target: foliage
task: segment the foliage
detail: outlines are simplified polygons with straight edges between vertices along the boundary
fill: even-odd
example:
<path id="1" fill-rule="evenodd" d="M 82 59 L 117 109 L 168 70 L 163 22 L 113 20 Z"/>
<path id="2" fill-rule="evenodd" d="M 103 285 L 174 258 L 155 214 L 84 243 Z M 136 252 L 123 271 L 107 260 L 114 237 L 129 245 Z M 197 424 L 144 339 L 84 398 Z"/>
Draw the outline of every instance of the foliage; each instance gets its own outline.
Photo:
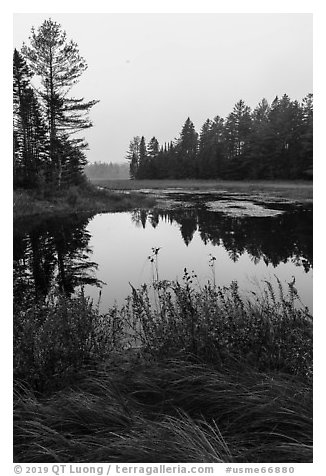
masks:
<path id="1" fill-rule="evenodd" d="M 14 50 L 14 185 L 26 188 L 36 188 L 42 193 L 45 188 L 56 190 L 81 182 L 86 159 L 84 152 L 88 145 L 78 133 L 92 126 L 88 116 L 89 110 L 99 101 L 90 101 L 69 97 L 69 93 L 87 67 L 85 60 L 79 54 L 77 44 L 72 41 L 68 42 L 65 33 L 59 24 L 50 19 L 44 21 L 37 31 L 32 28 L 29 46 L 24 44 L 21 52 Z M 32 86 L 31 79 L 35 80 Z"/>
<path id="2" fill-rule="evenodd" d="M 136 192 L 127 195 L 116 191 L 109 191 L 105 189 L 100 189 L 82 180 L 80 185 L 71 185 L 70 187 L 59 190 L 54 190 L 50 188 L 44 189 L 41 195 L 40 190 L 15 189 L 14 194 L 13 206 L 14 214 L 14 220 L 25 217 L 40 216 L 49 216 L 58 217 L 75 213 L 100 212 L 110 212 L 131 210 L 135 207 L 148 207 L 153 206 L 155 199 Z"/>
<path id="3" fill-rule="evenodd" d="M 276 97 L 270 106 L 264 98 L 253 111 L 241 99 L 236 103 L 233 110 L 225 120 L 217 116 L 213 120 L 207 119 L 201 129 L 199 140 L 192 121 L 188 117 L 182 128 L 179 139 L 159 147 L 157 143 L 153 153 L 151 141 L 147 144 L 147 153 L 141 160 L 147 167 L 139 167 L 139 158 L 138 153 L 126 157 L 130 162 L 131 177 L 138 179 L 187 179 L 191 178 L 200 179 L 214 178 L 231 180 L 258 179 L 312 179 L 313 138 L 313 96 L 309 94 L 300 102 L 291 100 L 285 93 L 280 99 Z"/>
<path id="4" fill-rule="evenodd" d="M 281 287 L 278 301 L 273 288 L 267 283 L 266 293 L 253 303 L 243 300 L 235 283 L 223 290 L 210 283 L 202 289 L 195 288 L 192 277 L 186 271 L 183 284 L 162 282 L 154 275 L 154 289 L 157 301 L 151 305 L 148 286 L 134 291 L 124 310 L 111 309 L 106 315 L 100 315 L 97 308 L 81 294 L 71 299 L 56 296 L 51 301 L 34 303 L 28 301 L 15 308 L 14 332 L 15 360 L 14 461 L 19 462 L 119 462 L 133 463 L 186 462 L 206 463 L 281 462 L 312 462 L 311 335 L 311 318 L 308 311 L 296 308 L 297 294 L 292 284 L 286 297 Z M 149 258 L 155 267 L 160 249 L 154 248 Z M 138 349 L 128 346 L 127 335 L 130 339 L 142 345 Z M 214 272 L 214 259 L 209 264 Z"/>
<path id="5" fill-rule="evenodd" d="M 116 309 L 111 309 L 108 314 L 102 316 L 90 300 L 81 295 L 74 298 L 67 298 L 60 294 L 51 296 L 44 300 L 15 303 L 14 316 L 14 378 L 22 381 L 39 391 L 49 390 L 62 385 L 74 376 L 84 367 L 96 361 L 97 363 L 119 348 L 119 340 L 122 331 L 121 322 L 116 317 Z"/>
<path id="6" fill-rule="evenodd" d="M 14 186 L 29 187 L 37 186 L 42 188 L 42 181 L 48 170 L 48 163 L 46 155 L 46 131 L 38 100 L 30 81 L 32 75 L 22 55 L 15 48 L 13 59 L 13 100 L 14 104 L 13 113 L 13 123 L 14 143 L 13 172 Z"/>
<path id="7" fill-rule="evenodd" d="M 280 371 L 312 379 L 312 317 L 308 309 L 299 304 L 296 288 L 290 282 L 287 296 L 278 280 L 279 296 L 268 281 L 264 292 L 261 296 L 257 295 L 250 299 L 242 297 L 236 282 L 227 287 L 220 288 L 210 281 L 202 288 L 195 288 L 196 276 L 185 269 L 182 286 L 179 282 L 160 281 L 155 278 L 151 289 L 146 284 L 139 290 L 134 289 L 125 311 L 126 318 L 132 330 L 135 339 L 147 351 L 154 355 L 165 356 L 185 356 L 191 354 L 197 358 L 223 366 L 233 361 L 244 362 L 262 371 Z"/>

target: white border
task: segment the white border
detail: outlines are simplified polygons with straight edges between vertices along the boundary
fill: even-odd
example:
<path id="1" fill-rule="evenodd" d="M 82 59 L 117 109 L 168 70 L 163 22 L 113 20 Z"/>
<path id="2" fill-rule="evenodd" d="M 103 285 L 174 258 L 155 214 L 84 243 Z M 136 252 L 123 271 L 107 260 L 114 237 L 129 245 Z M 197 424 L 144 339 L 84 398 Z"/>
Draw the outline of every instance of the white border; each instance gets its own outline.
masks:
<path id="1" fill-rule="evenodd" d="M 315 419 L 315 449 L 313 465 L 296 465 L 296 475 L 318 475 L 325 474 L 324 451 L 323 447 L 325 415 L 323 408 L 325 404 L 324 384 L 325 373 L 321 354 L 326 334 L 324 321 L 326 317 L 322 311 L 321 297 L 324 292 L 323 288 L 325 259 L 323 255 L 325 240 L 323 223 L 325 219 L 325 197 L 322 192 L 326 185 L 325 167 L 326 157 L 321 141 L 325 133 L 326 122 L 325 117 L 325 93 L 326 83 L 324 75 L 325 51 L 325 10 L 321 1 L 294 1 L 286 0 L 269 2 L 247 1 L 242 0 L 223 2 L 214 0 L 188 1 L 171 0 L 159 1 L 148 0 L 134 1 L 130 0 L 108 1 L 91 0 L 92 2 L 59 0 L 55 2 L 34 1 L 14 1 L 9 5 L 2 6 L 0 35 L 1 55 L 2 64 L 1 81 L 2 100 L 1 105 L 1 136 L 2 142 L 1 191 L 2 231 L 1 235 L 2 265 L 3 270 L 1 285 L 2 296 L 6 299 L 6 306 L 2 308 L 1 319 L 1 355 L 3 388 L 1 393 L 3 416 L 2 435 L 7 447 L 2 446 L 2 474 L 13 475 L 12 454 L 12 367 L 11 363 L 12 347 L 12 329 L 11 325 L 12 305 L 12 210 L 10 197 L 12 197 L 11 148 L 11 122 L 12 108 L 11 90 L 12 46 L 12 33 L 13 13 L 170 13 L 314 13 L 314 86 L 315 108 L 314 147 L 315 164 L 314 185 L 314 253 L 318 260 L 314 271 L 315 357 L 315 382 L 314 387 Z"/>

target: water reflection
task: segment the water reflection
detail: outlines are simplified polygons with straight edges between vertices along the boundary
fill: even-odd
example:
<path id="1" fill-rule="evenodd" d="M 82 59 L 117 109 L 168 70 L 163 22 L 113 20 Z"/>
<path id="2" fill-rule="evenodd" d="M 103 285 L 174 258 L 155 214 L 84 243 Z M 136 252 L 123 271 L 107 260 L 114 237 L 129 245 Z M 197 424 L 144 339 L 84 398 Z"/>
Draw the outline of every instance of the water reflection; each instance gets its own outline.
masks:
<path id="1" fill-rule="evenodd" d="M 297 265 L 303 267 L 306 273 L 312 268 L 313 257 L 312 252 L 312 212 L 310 208 L 288 206 L 288 210 L 284 213 L 273 217 L 234 217 L 219 213 L 210 211 L 204 208 L 145 211 L 134 211 L 131 218 L 135 224 L 145 229 L 146 223 L 155 228 L 161 220 L 179 225 L 181 235 L 186 247 L 190 244 L 197 230 L 205 246 L 209 243 L 215 246 L 223 246 L 228 252 L 230 258 L 233 262 L 237 262 L 240 256 L 247 252 L 255 264 L 261 260 L 266 264 L 272 264 L 275 268 L 280 262 L 285 263 L 290 260 Z"/>
<path id="2" fill-rule="evenodd" d="M 87 229 L 91 217 L 76 217 L 54 218 L 45 220 L 27 221 L 23 220 L 14 224 L 14 241 L 13 245 L 14 269 L 14 298 L 21 299 L 25 297 L 38 299 L 47 295 L 53 289 L 57 289 L 68 297 L 72 294 L 77 286 L 89 284 L 96 285 L 101 284 L 93 274 L 98 265 L 90 259 L 91 251 L 88 245 L 91 236 Z"/>
<path id="3" fill-rule="evenodd" d="M 309 207 L 282 205 L 285 213 L 270 217 L 235 217 L 207 209 L 204 204 L 194 202 L 189 198 L 187 206 L 172 209 L 136 210 L 130 213 L 111 213 L 94 216 L 78 216 L 16 223 L 14 227 L 14 296 L 16 300 L 44 297 L 55 288 L 69 297 L 80 286 L 85 286 L 86 293 L 97 300 L 98 294 L 94 287 L 104 282 L 109 283 L 102 295 L 104 307 L 111 306 L 116 299 L 120 305 L 130 292 L 129 281 L 136 287 L 150 279 L 150 274 L 145 276 L 147 256 L 153 246 L 162 247 L 162 261 L 160 252 L 160 278 L 165 279 L 174 279 L 181 276 L 184 268 L 193 269 L 206 279 L 208 254 L 218 255 L 219 284 L 229 284 L 231 280 L 238 280 L 241 285 L 253 276 L 259 279 L 267 279 L 265 272 L 273 271 L 286 282 L 295 274 L 307 305 L 311 304 L 312 232 L 312 211 Z"/>

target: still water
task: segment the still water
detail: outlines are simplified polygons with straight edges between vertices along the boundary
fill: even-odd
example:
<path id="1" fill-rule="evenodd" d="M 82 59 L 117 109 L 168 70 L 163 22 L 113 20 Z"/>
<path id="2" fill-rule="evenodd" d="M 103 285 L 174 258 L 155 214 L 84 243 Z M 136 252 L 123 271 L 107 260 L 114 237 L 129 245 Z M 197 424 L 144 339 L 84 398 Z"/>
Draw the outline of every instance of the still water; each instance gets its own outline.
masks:
<path id="1" fill-rule="evenodd" d="M 70 295 L 83 285 L 86 294 L 97 302 L 101 291 L 100 307 L 102 311 L 116 303 L 121 306 L 131 290 L 129 282 L 135 287 L 153 280 L 153 265 L 149 259 L 153 248 L 160 248 L 157 262 L 159 277 L 167 280 L 182 279 L 185 267 L 190 272 L 195 271 L 200 284 L 204 284 L 215 275 L 216 285 L 227 285 L 236 279 L 243 290 L 258 292 L 265 279 L 275 283 L 276 275 L 285 286 L 295 278 L 295 285 L 303 303 L 312 309 L 312 205 L 270 204 L 262 206 L 238 200 L 229 201 L 192 195 L 182 197 L 175 195 L 173 199 L 152 210 L 135 210 L 131 212 L 98 214 L 94 216 L 82 216 L 17 224 L 14 230 L 14 280 L 16 297 L 32 293 L 38 296 L 45 295 L 56 288 Z M 209 266 L 210 256 L 215 256 L 215 271 Z"/>

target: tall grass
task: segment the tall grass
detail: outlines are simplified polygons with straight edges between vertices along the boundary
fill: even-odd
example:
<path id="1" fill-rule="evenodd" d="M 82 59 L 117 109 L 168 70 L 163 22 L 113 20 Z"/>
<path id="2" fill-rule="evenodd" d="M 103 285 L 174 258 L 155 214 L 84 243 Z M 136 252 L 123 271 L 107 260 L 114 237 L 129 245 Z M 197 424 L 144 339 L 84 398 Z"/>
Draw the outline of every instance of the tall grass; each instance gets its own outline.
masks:
<path id="1" fill-rule="evenodd" d="M 34 303 L 24 303 L 20 305 L 15 302 L 14 315 L 14 378 L 42 392 L 63 386 L 73 379 L 80 370 L 101 361 L 121 348 L 122 321 L 116 318 L 117 309 L 112 307 L 107 314 L 100 314 L 97 307 L 82 294 L 74 298 L 70 298 L 60 295 L 52 295 L 47 300 Z"/>
<path id="2" fill-rule="evenodd" d="M 308 309 L 302 306 L 294 286 L 290 284 L 286 293 L 278 279 L 276 289 L 267 281 L 264 293 L 247 298 L 241 295 L 237 282 L 233 282 L 229 287 L 219 287 L 210 281 L 203 287 L 196 287 L 194 283 L 196 276 L 188 273 L 185 268 L 183 283 L 154 280 L 152 287 L 146 285 L 137 290 L 133 289 L 133 294 L 123 311 L 125 320 L 129 326 L 135 342 L 139 342 L 143 349 L 156 356 L 185 356 L 190 355 L 219 367 L 234 360 L 264 371 L 277 370 L 310 379 L 312 378 L 312 317 Z"/>
<path id="3" fill-rule="evenodd" d="M 312 318 L 307 309 L 298 307 L 295 289 L 290 286 L 287 293 L 279 285 L 278 292 L 268 284 L 264 295 L 254 300 L 243 298 L 235 282 L 223 289 L 209 283 L 202 288 L 195 286 L 194 277 L 185 271 L 183 283 L 154 280 L 153 285 L 134 290 L 123 309 L 111 309 L 105 316 L 82 294 L 72 300 L 58 296 L 48 301 L 15 308 L 15 398 L 14 429 L 15 462 L 124 462 L 128 463 L 189 462 L 312 462 L 312 402 L 311 389 L 312 367 Z"/>
<path id="4" fill-rule="evenodd" d="M 73 186 L 57 191 L 46 190 L 42 192 L 30 190 L 14 190 L 13 211 L 15 219 L 32 216 L 45 215 L 59 215 L 80 212 L 110 212 L 130 210 L 137 208 L 153 206 L 155 202 L 154 198 L 135 192 L 126 194 L 108 190 L 100 189 L 87 182 L 79 186 Z"/>
<path id="5" fill-rule="evenodd" d="M 98 462 L 102 461 L 143 462 L 310 462 L 312 457 L 311 401 L 308 388 L 295 378 L 279 375 L 269 375 L 248 369 L 239 373 L 236 367 L 229 367 L 227 371 L 219 372 L 201 364 L 167 360 L 159 363 L 147 362 L 130 364 L 130 368 L 116 368 L 113 363 L 104 370 L 86 373 L 80 382 L 53 395 L 40 399 L 30 392 L 20 392 L 17 397 L 17 407 L 15 413 L 15 461 L 36 462 Z"/>

